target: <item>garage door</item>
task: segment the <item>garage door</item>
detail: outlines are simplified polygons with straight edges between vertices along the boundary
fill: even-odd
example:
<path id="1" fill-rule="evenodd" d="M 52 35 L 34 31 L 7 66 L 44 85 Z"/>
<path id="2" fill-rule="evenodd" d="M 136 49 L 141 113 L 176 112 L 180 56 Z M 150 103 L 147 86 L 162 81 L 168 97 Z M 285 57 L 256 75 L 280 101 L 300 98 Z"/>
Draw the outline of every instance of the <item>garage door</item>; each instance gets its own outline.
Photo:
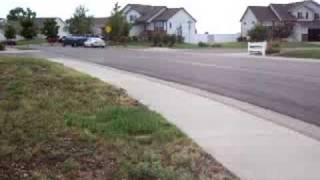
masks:
<path id="1" fill-rule="evenodd" d="M 309 29 L 308 32 L 308 41 L 320 41 L 320 29 Z"/>

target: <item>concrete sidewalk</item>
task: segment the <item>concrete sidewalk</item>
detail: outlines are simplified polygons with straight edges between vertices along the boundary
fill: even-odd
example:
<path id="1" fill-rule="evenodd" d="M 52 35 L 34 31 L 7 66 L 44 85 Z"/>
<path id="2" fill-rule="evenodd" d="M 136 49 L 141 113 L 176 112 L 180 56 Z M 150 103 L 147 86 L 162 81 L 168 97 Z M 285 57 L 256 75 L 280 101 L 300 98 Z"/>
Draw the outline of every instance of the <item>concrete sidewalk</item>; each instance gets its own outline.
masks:
<path id="1" fill-rule="evenodd" d="M 103 66 L 81 61 L 65 59 L 50 59 L 53 61 L 62 63 L 67 66 L 91 75 L 112 84 L 127 90 L 129 95 L 146 105 L 160 113 L 192 138 L 202 147 L 214 157 L 242 179 L 247 180 L 257 179 L 258 180 L 320 180 L 320 174 L 319 170 L 320 164 L 320 142 L 289 129 L 265 120 L 237 109 L 209 99 L 192 93 L 177 89 L 142 76 L 117 70 Z"/>

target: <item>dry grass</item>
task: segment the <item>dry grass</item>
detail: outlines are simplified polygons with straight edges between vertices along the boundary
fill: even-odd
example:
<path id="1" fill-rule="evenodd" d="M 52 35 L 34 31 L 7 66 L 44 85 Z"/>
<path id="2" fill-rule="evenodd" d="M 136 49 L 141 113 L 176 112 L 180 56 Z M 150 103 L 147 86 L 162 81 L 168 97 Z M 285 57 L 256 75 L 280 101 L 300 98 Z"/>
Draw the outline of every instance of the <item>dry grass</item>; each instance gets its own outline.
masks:
<path id="1" fill-rule="evenodd" d="M 38 59 L 0 57 L 0 179 L 130 179 L 134 180 L 149 179 L 238 179 L 202 150 L 174 126 L 169 123 L 160 115 L 149 110 L 127 96 L 125 92 L 91 77 L 66 68 L 61 65 Z"/>

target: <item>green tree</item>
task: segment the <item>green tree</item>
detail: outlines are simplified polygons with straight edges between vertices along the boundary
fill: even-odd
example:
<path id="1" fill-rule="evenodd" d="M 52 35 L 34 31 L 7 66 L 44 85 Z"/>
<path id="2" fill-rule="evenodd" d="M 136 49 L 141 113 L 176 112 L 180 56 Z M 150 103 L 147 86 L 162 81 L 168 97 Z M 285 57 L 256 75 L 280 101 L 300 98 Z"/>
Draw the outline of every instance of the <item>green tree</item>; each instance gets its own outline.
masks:
<path id="1" fill-rule="evenodd" d="M 10 24 L 8 24 L 7 26 L 6 24 L 5 31 L 5 37 L 8 39 L 15 39 L 16 37 L 16 30 L 14 26 Z"/>
<path id="2" fill-rule="evenodd" d="M 57 26 L 57 21 L 56 23 L 55 19 L 48 19 L 46 20 L 45 21 L 43 25 L 42 31 L 42 35 L 43 34 L 48 38 L 54 38 L 58 36 L 59 28 L 59 26 Z"/>
<path id="3" fill-rule="evenodd" d="M 80 5 L 81 6 L 77 7 L 73 15 L 70 19 L 67 20 L 68 26 L 69 24 L 69 29 L 70 33 L 75 34 L 81 35 L 86 34 L 91 34 L 92 32 L 93 21 L 93 17 L 87 15 L 88 9 L 87 10 L 84 6 Z"/>
<path id="4" fill-rule="evenodd" d="M 125 17 L 121 11 L 120 10 L 121 7 L 116 3 L 114 8 L 113 9 L 111 16 L 109 19 L 109 20 L 106 25 L 110 27 L 111 27 L 112 31 L 109 34 L 110 40 L 114 41 L 118 41 L 123 37 L 128 37 L 131 25 L 130 27 L 130 25 L 127 21 Z"/>
<path id="5" fill-rule="evenodd" d="M 287 38 L 292 34 L 293 28 L 293 24 L 291 23 L 281 23 L 283 24 L 278 24 L 273 26 L 272 33 L 272 38 L 274 39 L 278 39 Z"/>
<path id="6" fill-rule="evenodd" d="M 26 12 L 23 8 L 19 7 L 18 7 L 16 8 L 15 8 L 9 11 L 9 14 L 7 16 L 7 20 L 10 21 L 20 21 L 24 16 L 25 18 Z"/>
<path id="7" fill-rule="evenodd" d="M 248 36 L 249 36 L 251 41 L 264 41 L 268 39 L 268 32 L 267 28 L 261 25 L 256 25 L 255 27 L 248 32 Z"/>
<path id="8" fill-rule="evenodd" d="M 21 29 L 20 31 L 20 35 L 27 39 L 31 39 L 37 35 L 37 29 L 35 23 L 36 13 L 30 9 L 28 7 L 25 11 L 23 8 L 19 7 L 16 8 L 11 10 L 7 16 L 8 21 L 12 23 L 15 27 L 17 29 Z"/>

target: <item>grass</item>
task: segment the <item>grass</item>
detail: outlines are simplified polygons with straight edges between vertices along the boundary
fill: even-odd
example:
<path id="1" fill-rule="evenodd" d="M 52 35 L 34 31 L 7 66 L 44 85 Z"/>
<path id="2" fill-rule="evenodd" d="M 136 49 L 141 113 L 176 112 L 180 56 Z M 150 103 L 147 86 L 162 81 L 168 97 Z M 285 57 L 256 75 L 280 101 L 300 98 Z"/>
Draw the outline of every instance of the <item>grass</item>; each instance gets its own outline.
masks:
<path id="1" fill-rule="evenodd" d="M 238 179 L 195 144 L 174 126 L 166 121 L 162 116 L 154 112 L 127 96 L 124 91 L 104 83 L 99 80 L 64 67 L 64 66 L 41 59 L 10 57 L 0 57 L 0 179 L 129 179 L 134 180 L 149 179 Z"/>
<path id="2" fill-rule="evenodd" d="M 15 47 L 16 49 L 21 50 L 35 50 L 27 45 L 19 45 Z"/>
<path id="3" fill-rule="evenodd" d="M 300 49 L 302 50 L 287 51 L 280 53 L 279 56 L 287 57 L 304 58 L 320 59 L 320 49 Z"/>
<path id="4" fill-rule="evenodd" d="M 44 39 L 33 39 L 29 40 L 21 40 L 17 41 L 17 45 L 19 46 L 20 45 L 24 45 L 37 44 L 35 45 L 46 43 L 46 40 Z"/>

